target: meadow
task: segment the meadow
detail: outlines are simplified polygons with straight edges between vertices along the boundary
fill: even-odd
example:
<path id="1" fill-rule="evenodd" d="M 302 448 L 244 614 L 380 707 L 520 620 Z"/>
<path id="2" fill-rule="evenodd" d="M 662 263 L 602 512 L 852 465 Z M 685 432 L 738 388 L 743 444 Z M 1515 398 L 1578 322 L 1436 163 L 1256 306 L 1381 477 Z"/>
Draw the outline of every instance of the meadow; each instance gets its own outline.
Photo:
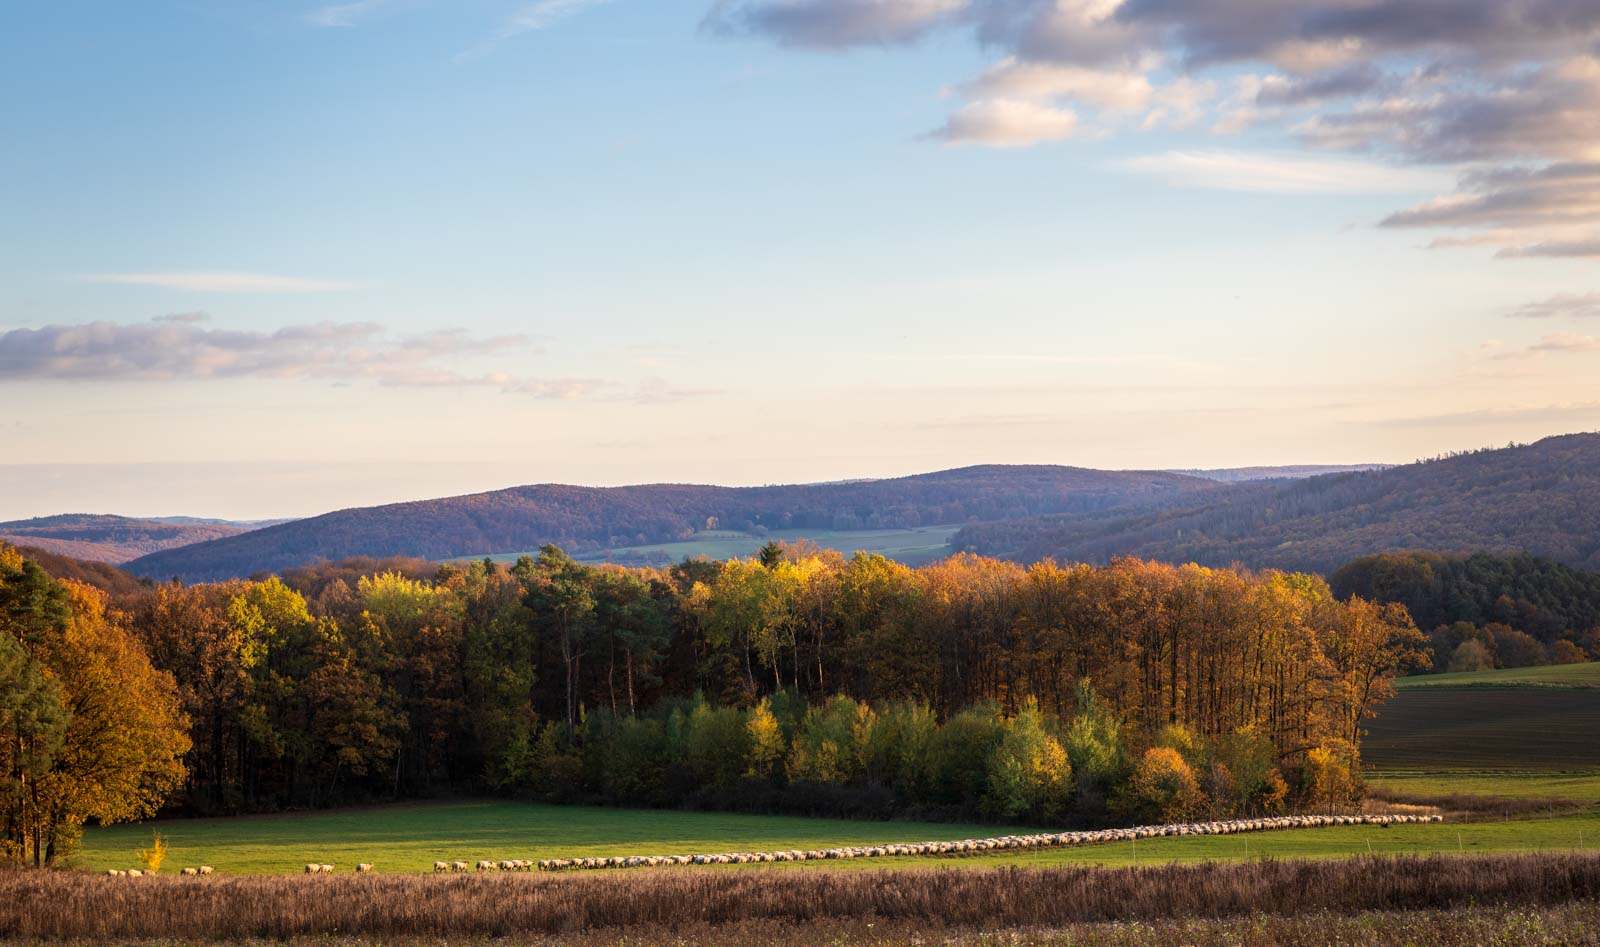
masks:
<path id="1" fill-rule="evenodd" d="M 1006 826 L 827 820 L 796 817 L 556 806 L 504 801 L 474 801 L 403 805 L 287 815 L 132 824 L 89 830 L 78 863 L 94 870 L 137 867 L 134 855 L 158 829 L 169 842 L 168 874 L 182 866 L 208 864 L 225 874 L 295 874 L 309 861 L 333 863 L 342 871 L 367 861 L 387 873 L 428 872 L 435 861 L 748 851 L 990 837 L 1023 830 Z M 1600 811 L 1414 825 L 1329 827 L 1217 836 L 1168 837 L 1071 849 L 1054 848 L 932 858 L 884 858 L 853 862 L 809 862 L 775 866 L 720 866 L 701 870 L 860 870 L 900 866 L 1000 866 L 1123 865 L 1308 858 L 1338 858 L 1368 854 L 1501 853 L 1600 850 Z"/>
<path id="2" fill-rule="evenodd" d="M 1483 671 L 1415 675 L 1396 680 L 1397 689 L 1404 690 L 1434 687 L 1452 688 L 1485 686 L 1489 687 L 1538 686 L 1565 688 L 1600 688 L 1600 661 L 1575 664 L 1551 665 Z"/>
<path id="3" fill-rule="evenodd" d="M 823 548 L 837 550 L 848 556 L 857 551 L 880 554 L 910 566 L 919 566 L 949 556 L 948 540 L 960 529 L 959 525 L 900 529 L 868 530 L 836 530 L 804 529 L 774 530 L 764 535 L 728 530 L 710 530 L 697 533 L 694 539 L 682 542 L 613 548 L 585 553 L 574 557 L 584 562 L 595 563 L 605 562 L 667 564 L 698 557 L 717 560 L 752 557 L 768 540 L 791 542 L 808 540 Z M 492 557 L 498 561 L 513 562 L 519 554 Z"/>

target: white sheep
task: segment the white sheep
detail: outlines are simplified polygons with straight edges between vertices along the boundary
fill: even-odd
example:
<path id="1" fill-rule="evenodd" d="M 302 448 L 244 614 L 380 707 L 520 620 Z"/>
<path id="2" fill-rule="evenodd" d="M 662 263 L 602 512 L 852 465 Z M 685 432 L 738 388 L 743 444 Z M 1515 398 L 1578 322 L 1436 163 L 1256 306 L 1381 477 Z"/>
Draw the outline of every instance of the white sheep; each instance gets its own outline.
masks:
<path id="1" fill-rule="evenodd" d="M 304 867 L 304 873 L 308 875 L 319 873 L 321 869 L 321 865 L 314 863 L 307 863 Z"/>
<path id="2" fill-rule="evenodd" d="M 128 877 L 137 878 L 144 876 L 144 872 L 138 869 L 130 869 L 126 871 Z"/>
<path id="3" fill-rule="evenodd" d="M 436 873 L 449 871 L 450 867 L 449 863 L 441 861 L 436 861 L 433 865 L 433 869 Z"/>
<path id="4" fill-rule="evenodd" d="M 213 874 L 214 868 L 208 865 L 203 865 L 198 867 L 198 875 L 204 876 Z"/>
<path id="5" fill-rule="evenodd" d="M 198 876 L 199 872 L 198 868 L 192 867 L 185 867 L 180 870 L 180 876 Z"/>
<path id="6" fill-rule="evenodd" d="M 465 872 L 470 869 L 466 861 L 453 861 L 451 864 L 451 871 L 456 872 Z"/>
<path id="7" fill-rule="evenodd" d="M 363 873 L 372 872 L 375 867 L 373 863 L 359 863 L 356 867 L 356 872 Z"/>
<path id="8" fill-rule="evenodd" d="M 480 872 L 494 870 L 496 866 L 495 862 L 487 860 L 479 860 L 476 864 L 476 870 Z"/>

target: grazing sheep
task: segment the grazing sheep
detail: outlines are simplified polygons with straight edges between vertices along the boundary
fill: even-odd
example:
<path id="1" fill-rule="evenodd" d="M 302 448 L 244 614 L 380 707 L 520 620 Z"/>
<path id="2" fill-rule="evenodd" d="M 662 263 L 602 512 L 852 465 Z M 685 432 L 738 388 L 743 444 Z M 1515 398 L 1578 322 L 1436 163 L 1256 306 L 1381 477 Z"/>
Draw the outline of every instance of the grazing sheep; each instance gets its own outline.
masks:
<path id="1" fill-rule="evenodd" d="M 451 869 L 449 863 L 441 861 L 436 861 L 433 865 L 434 872 L 445 872 Z"/>
<path id="2" fill-rule="evenodd" d="M 192 867 L 185 867 L 180 870 L 180 876 L 198 876 L 199 873 L 198 868 Z"/>
<path id="3" fill-rule="evenodd" d="M 359 863 L 356 867 L 356 872 L 361 873 L 365 873 L 373 871 L 374 867 L 374 863 Z"/>
<path id="4" fill-rule="evenodd" d="M 465 872 L 469 870 L 469 866 L 467 862 L 463 861 L 453 861 L 451 864 L 451 871 L 456 872 Z"/>
<path id="5" fill-rule="evenodd" d="M 321 869 L 320 864 L 308 863 L 304 867 L 304 873 L 309 875 L 319 873 Z"/>
<path id="6" fill-rule="evenodd" d="M 146 873 L 138 869 L 131 869 L 127 870 L 127 877 L 137 878 L 141 877 Z"/>
<path id="7" fill-rule="evenodd" d="M 213 874 L 214 868 L 208 865 L 203 865 L 198 867 L 198 875 L 204 876 Z"/>
<path id="8" fill-rule="evenodd" d="M 494 870 L 496 866 L 495 862 L 487 860 L 479 860 L 476 864 L 476 870 L 480 872 Z"/>
<path id="9" fill-rule="evenodd" d="M 119 876 L 119 871 L 115 869 L 110 869 L 106 871 L 107 876 L 114 877 Z"/>

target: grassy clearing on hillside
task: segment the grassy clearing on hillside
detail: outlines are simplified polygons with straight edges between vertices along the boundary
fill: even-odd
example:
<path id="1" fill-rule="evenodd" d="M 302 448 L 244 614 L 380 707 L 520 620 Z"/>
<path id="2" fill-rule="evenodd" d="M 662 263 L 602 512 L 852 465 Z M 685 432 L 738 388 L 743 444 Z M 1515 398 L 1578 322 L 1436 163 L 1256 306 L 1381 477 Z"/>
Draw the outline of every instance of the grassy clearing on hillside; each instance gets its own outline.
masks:
<path id="1" fill-rule="evenodd" d="M 1590 804 L 1600 804 L 1600 770 L 1568 773 L 1536 772 L 1523 773 L 1455 771 L 1433 772 L 1422 771 L 1410 772 L 1385 771 L 1367 774 L 1369 787 L 1380 795 L 1419 798 L 1470 796 L 1523 800 L 1557 799 Z"/>
<path id="2" fill-rule="evenodd" d="M 1398 771 L 1437 770 L 1576 771 L 1600 768 L 1600 688 L 1564 689 L 1541 687 L 1432 687 L 1407 688 L 1381 707 L 1377 717 L 1369 722 L 1362 750 L 1364 759 L 1376 769 Z"/>
<path id="3" fill-rule="evenodd" d="M 581 554 L 575 557 L 584 562 L 629 562 L 648 561 L 675 562 L 701 556 L 714 560 L 751 557 L 769 540 L 794 541 L 808 539 L 825 548 L 838 550 L 847 556 L 857 551 L 876 553 L 912 566 L 922 565 L 949 556 L 948 540 L 961 527 L 952 525 L 909 529 L 840 531 L 813 529 L 776 530 L 762 537 L 731 530 L 703 531 L 690 541 L 615 548 Z M 494 555 L 497 561 L 514 561 L 519 554 Z"/>
<path id="4" fill-rule="evenodd" d="M 1415 675 L 1398 680 L 1396 684 L 1401 690 L 1430 687 L 1531 686 L 1560 687 L 1600 687 L 1600 662 L 1505 669 L 1489 671 Z"/>
<path id="5" fill-rule="evenodd" d="M 372 862 L 388 873 L 429 871 L 434 861 L 748 851 L 997 836 L 1012 831 L 1004 827 L 894 822 L 855 822 L 787 817 L 573 807 L 487 801 L 413 805 L 216 820 L 173 820 L 87 830 L 80 864 L 91 869 L 138 867 L 133 854 L 158 830 L 169 840 L 168 870 L 207 863 L 228 874 L 297 873 L 307 861 L 330 862 L 345 871 L 359 862 Z M 901 866 L 1117 865 L 1273 858 L 1334 858 L 1368 854 L 1497 853 L 1600 849 L 1600 810 L 1575 815 L 1455 824 L 1364 826 L 1275 831 L 1230 836 L 1172 837 L 1081 848 L 1013 851 L 959 858 L 885 858 L 843 863 L 809 862 L 777 866 L 781 870 L 864 869 Z M 696 870 L 748 870 L 764 866 L 720 866 Z"/>

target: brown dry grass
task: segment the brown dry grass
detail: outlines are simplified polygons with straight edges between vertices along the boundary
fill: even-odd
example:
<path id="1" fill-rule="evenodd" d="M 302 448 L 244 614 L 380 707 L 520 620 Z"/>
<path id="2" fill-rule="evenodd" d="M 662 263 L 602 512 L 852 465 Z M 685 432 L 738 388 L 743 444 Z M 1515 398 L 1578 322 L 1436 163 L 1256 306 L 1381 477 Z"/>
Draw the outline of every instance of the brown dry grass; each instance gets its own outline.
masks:
<path id="1" fill-rule="evenodd" d="M 76 873 L 0 872 L 0 936 L 15 938 L 281 938 L 325 934 L 356 934 L 383 937 L 497 936 L 636 929 L 719 928 L 744 924 L 810 925 L 853 921 L 967 930 L 1036 929 L 1115 921 L 1156 921 L 1442 909 L 1472 905 L 1548 906 L 1600 900 L 1600 856 L 1571 854 L 1485 857 L 1373 858 L 1134 868 L 956 869 L 809 872 L 668 870 L 643 874 L 576 876 L 334 876 L 126 879 Z"/>
<path id="2" fill-rule="evenodd" d="M 978 930 L 868 920 L 822 921 L 803 925 L 778 921 L 752 921 L 720 926 L 693 925 L 671 928 L 658 926 L 557 935 L 536 935 L 497 940 L 478 936 L 410 937 L 318 936 L 276 940 L 229 940 L 236 947 L 502 947 L 506 944 L 575 947 L 785 947 L 805 945 L 859 945 L 865 947 L 950 947 L 957 944 L 991 947 L 1068 947 L 1072 945 L 1106 945 L 1110 947 L 1321 947 L 1375 947 L 1402 943 L 1414 947 L 1543 947 L 1600 947 L 1600 903 L 1579 902 L 1546 908 L 1466 908 L 1447 911 L 1369 912 L 1352 915 L 1317 913 L 1288 916 L 1256 915 L 1221 920 L 1185 919 L 1080 924 L 1048 929 L 1023 928 Z M 8 944 L 36 943 L 59 947 L 198 947 L 218 941 L 159 938 L 132 940 L 4 941 Z"/>

